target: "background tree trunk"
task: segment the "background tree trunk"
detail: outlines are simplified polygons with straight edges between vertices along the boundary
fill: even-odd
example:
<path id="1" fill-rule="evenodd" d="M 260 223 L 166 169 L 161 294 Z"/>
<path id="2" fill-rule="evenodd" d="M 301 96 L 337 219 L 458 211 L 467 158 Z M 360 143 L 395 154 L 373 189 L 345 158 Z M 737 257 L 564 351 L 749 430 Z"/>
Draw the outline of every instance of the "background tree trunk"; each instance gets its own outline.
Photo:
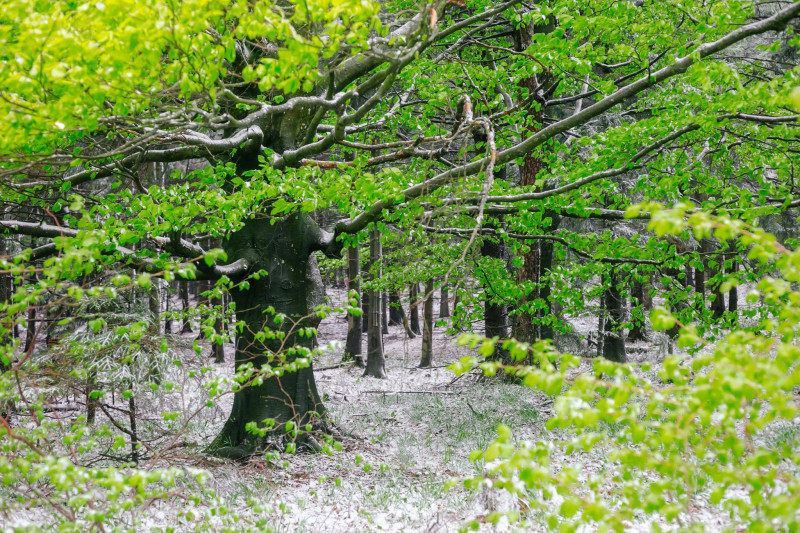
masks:
<path id="1" fill-rule="evenodd" d="M 381 330 L 383 335 L 388 335 L 389 331 L 388 328 L 388 307 L 387 303 L 388 297 L 388 292 L 381 291 L 380 295 L 381 311 Z"/>
<path id="2" fill-rule="evenodd" d="M 645 326 L 645 318 L 638 318 L 634 316 L 634 308 L 641 307 L 644 312 L 644 285 L 641 281 L 635 280 L 631 285 L 631 299 L 630 303 L 631 311 L 631 320 L 632 326 L 628 338 L 631 341 L 646 341 Z"/>
<path id="3" fill-rule="evenodd" d="M 448 286 L 443 284 L 441 288 L 440 297 L 441 297 L 440 302 L 439 318 L 446 318 L 450 317 L 449 296 Z"/>
<path id="4" fill-rule="evenodd" d="M 224 346 L 222 342 L 212 341 L 211 346 L 211 355 L 215 363 L 219 364 L 224 363 Z M 222 336 L 222 317 L 218 314 L 214 322 L 214 331 L 215 335 Z M 219 298 L 212 298 L 210 301 L 210 305 L 215 308 L 222 306 L 222 300 Z M 218 312 L 222 313 L 224 311 L 221 310 Z"/>
<path id="5" fill-rule="evenodd" d="M 435 288 L 433 279 L 429 279 L 425 288 L 425 294 L 423 320 L 423 329 L 422 348 L 421 361 L 419 367 L 422 368 L 430 367 L 432 364 L 432 350 L 433 320 L 433 295 Z"/>
<path id="6" fill-rule="evenodd" d="M 181 332 L 183 334 L 192 333 L 191 323 L 188 317 L 188 313 L 190 306 L 188 281 L 182 278 L 179 282 L 179 290 L 182 307 L 182 315 L 183 313 Z"/>
<path id="7" fill-rule="evenodd" d="M 369 293 L 369 310 L 367 348 L 367 361 L 364 375 L 382 379 L 386 378 L 381 319 L 383 315 L 381 304 L 381 290 L 371 289 Z M 381 252 L 380 232 L 375 228 L 370 231 L 370 258 L 372 275 L 376 281 L 380 279 L 381 273 L 380 260 Z"/>
<path id="8" fill-rule="evenodd" d="M 391 290 L 388 292 L 389 300 L 389 325 L 395 326 L 403 324 L 403 316 L 404 314 L 400 298 L 400 294 L 395 290 Z"/>
<path id="9" fill-rule="evenodd" d="M 410 305 L 410 328 L 413 333 L 420 336 L 419 315 L 418 294 L 419 286 L 417 282 L 414 282 L 409 285 Z"/>
<path id="10" fill-rule="evenodd" d="M 364 360 L 362 354 L 362 323 L 363 315 L 357 316 L 348 313 L 348 329 L 346 345 L 343 360 L 355 360 L 355 366 L 364 367 Z M 360 276 L 359 253 L 358 247 L 352 246 L 347 248 L 347 288 L 349 292 L 354 292 L 356 296 L 356 307 L 360 307 L 361 301 L 359 280 Z"/>
<path id="11" fill-rule="evenodd" d="M 738 290 L 735 284 L 730 290 L 728 294 L 728 310 L 732 312 L 738 311 Z M 731 260 L 730 265 L 728 269 L 728 273 L 734 276 L 738 270 L 738 262 L 736 258 Z"/>
<path id="12" fill-rule="evenodd" d="M 711 281 L 710 282 L 709 290 L 711 299 L 710 308 L 714 319 L 718 320 L 722 318 L 726 309 L 724 296 L 720 290 L 721 281 L 713 281 L 717 274 L 723 271 L 723 265 L 719 263 L 719 266 L 711 267 L 709 263 L 718 261 L 723 262 L 725 257 L 722 255 L 718 255 L 714 257 L 709 257 L 707 264 L 708 265 L 708 276 Z M 713 251 L 713 245 L 708 247 Z"/>
<path id="13" fill-rule="evenodd" d="M 612 270 L 608 275 L 608 279 L 603 298 L 607 316 L 604 327 L 603 336 L 603 348 L 602 353 L 604 358 L 621 363 L 627 362 L 624 333 L 621 326 L 624 321 L 624 300 L 618 286 L 618 276 L 616 272 Z"/>

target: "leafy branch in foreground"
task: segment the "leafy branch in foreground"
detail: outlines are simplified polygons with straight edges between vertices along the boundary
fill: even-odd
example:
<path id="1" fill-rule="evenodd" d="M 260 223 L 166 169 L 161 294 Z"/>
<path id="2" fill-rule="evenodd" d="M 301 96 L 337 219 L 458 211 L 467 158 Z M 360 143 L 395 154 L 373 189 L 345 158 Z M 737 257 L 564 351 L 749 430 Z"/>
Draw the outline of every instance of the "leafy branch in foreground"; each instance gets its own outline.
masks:
<path id="1" fill-rule="evenodd" d="M 498 427 L 498 437 L 486 450 L 473 452 L 472 459 L 483 464 L 483 474 L 463 481 L 467 487 L 496 487 L 523 499 L 530 511 L 492 514 L 489 519 L 496 522 L 504 515 L 514 522 L 544 524 L 560 531 L 576 531 L 582 524 L 621 532 L 636 524 L 649 524 L 652 529 L 702 530 L 704 526 L 696 511 L 706 505 L 721 509 L 728 518 L 725 530 L 774 531 L 795 530 L 800 524 L 800 441 L 779 436 L 795 426 L 800 410 L 795 393 L 800 383 L 798 335 L 800 328 L 800 291 L 792 284 L 800 278 L 800 251 L 783 248 L 771 235 L 725 217 L 713 217 L 703 213 L 686 214 L 688 205 L 667 211 L 650 205 L 653 217 L 650 227 L 659 234 L 679 232 L 688 227 L 698 236 L 740 240 L 764 266 L 772 265 L 781 276 L 763 278 L 749 297 L 768 307 L 771 315 L 759 324 L 760 331 L 734 330 L 713 346 L 701 340 L 692 324 L 680 324 L 679 344 L 693 354 L 668 356 L 661 365 L 617 364 L 604 359 L 587 360 L 592 372 L 574 372 L 585 361 L 570 354 L 557 354 L 547 342 L 530 345 L 507 339 L 501 343 L 519 361 L 532 352 L 536 366 L 518 366 L 467 358 L 453 366 L 458 373 L 479 366 L 487 375 L 502 371 L 517 374 L 524 384 L 555 398 L 555 415 L 547 422 L 548 436 L 533 442 L 516 442 L 507 427 Z M 459 341 L 491 355 L 498 340 L 468 334 Z M 666 308 L 654 308 L 650 317 L 655 329 L 670 329 L 677 321 Z"/>

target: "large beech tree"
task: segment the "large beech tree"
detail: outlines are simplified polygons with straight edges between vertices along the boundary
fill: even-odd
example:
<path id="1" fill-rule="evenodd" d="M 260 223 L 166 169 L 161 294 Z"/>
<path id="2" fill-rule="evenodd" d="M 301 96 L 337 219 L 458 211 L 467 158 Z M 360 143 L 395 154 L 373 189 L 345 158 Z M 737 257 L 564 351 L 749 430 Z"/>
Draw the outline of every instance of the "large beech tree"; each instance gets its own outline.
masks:
<path id="1" fill-rule="evenodd" d="M 4 236 L 36 237 L 35 246 L 8 259 L 5 270 L 18 278 L 18 296 L 8 305 L 7 324 L 48 288 L 73 299 L 88 297 L 68 283 L 91 275 L 106 287 L 128 282 L 107 274 L 135 268 L 134 284 L 149 286 L 152 275 L 218 280 L 236 302 L 236 368 L 253 368 L 216 443 L 246 452 L 259 445 L 252 429 L 270 418 L 280 425 L 310 422 L 324 413 L 308 358 L 311 341 L 307 318 L 319 300 L 309 256 L 318 251 L 337 257 L 372 225 L 393 225 L 414 236 L 421 250 L 473 266 L 485 240 L 507 242 L 525 270 L 531 244 L 544 241 L 557 266 L 535 266 L 543 277 L 531 282 L 555 284 L 561 267 L 625 284 L 625 267 L 656 270 L 687 261 L 665 240 L 627 237 L 610 229 L 594 236 L 566 220 L 648 218 L 649 213 L 627 208 L 634 202 L 690 202 L 748 220 L 792 207 L 796 195 L 790 142 L 796 142 L 797 79 L 786 29 L 800 14 L 800 2 L 556 0 L 535 3 L 437 0 L 431 3 L 354 0 L 265 1 L 247 0 L 37 2 L 10 0 L 0 14 L 0 110 L 6 130 L 0 141 Z M 491 298 L 507 297 L 519 320 L 551 320 L 547 301 L 530 297 L 535 289 L 522 270 L 519 286 L 498 279 Z M 321 229 L 307 213 L 324 208 L 337 210 L 343 217 L 332 228 Z M 171 179 L 161 187 L 141 179 L 144 168 L 166 164 Z M 544 298 L 564 296 L 566 284 L 537 291 Z M 435 274 L 458 291 L 452 280 L 453 263 Z M 43 268 L 45 280 L 31 287 L 29 272 Z M 201 243 L 221 237 L 222 251 L 205 249 Z M 14 344 L 8 343 L 2 359 L 11 365 Z M 22 372 L 24 356 L 10 368 Z M 619 287 L 605 291 L 624 297 Z"/>

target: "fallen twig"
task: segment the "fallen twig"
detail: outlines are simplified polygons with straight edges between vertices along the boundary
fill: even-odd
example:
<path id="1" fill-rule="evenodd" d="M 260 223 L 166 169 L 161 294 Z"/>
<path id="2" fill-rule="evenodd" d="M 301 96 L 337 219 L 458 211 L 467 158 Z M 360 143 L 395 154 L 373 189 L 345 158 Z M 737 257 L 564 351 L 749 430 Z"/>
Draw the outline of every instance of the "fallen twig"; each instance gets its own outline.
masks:
<path id="1" fill-rule="evenodd" d="M 314 370 L 318 372 L 335 369 L 354 364 L 356 362 L 354 361 L 345 361 L 347 362 L 342 362 L 337 364 L 326 367 L 318 368 Z"/>
<path id="2" fill-rule="evenodd" d="M 405 394 L 427 394 L 450 395 L 457 394 L 456 392 L 444 391 L 425 390 L 419 391 L 391 391 L 371 390 L 366 391 L 360 391 L 364 394 L 382 394 L 386 395 Z"/>

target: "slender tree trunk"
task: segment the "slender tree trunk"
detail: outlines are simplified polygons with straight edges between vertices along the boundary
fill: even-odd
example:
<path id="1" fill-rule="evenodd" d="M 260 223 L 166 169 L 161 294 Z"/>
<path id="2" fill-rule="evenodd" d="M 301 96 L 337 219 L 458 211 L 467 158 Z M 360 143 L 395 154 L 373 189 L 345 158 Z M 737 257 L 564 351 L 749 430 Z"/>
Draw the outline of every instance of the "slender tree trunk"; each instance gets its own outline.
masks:
<path id="1" fill-rule="evenodd" d="M 13 349 L 14 343 L 13 338 L 14 316 L 7 314 L 4 316 L 0 317 L 0 329 L 2 329 L 2 335 L 0 335 L 0 341 L 4 346 L 8 346 L 8 350 L 5 350 L 3 355 L 9 357 L 13 354 Z M 0 303 L 6 304 L 10 302 L 12 297 L 12 277 L 8 274 L 0 274 Z M 9 401 L 4 401 L 0 403 L 0 417 L 10 426 L 13 409 L 13 404 Z M 4 256 L 8 255 L 8 243 L 6 239 L 0 237 L 0 255 Z M 0 356 L 0 374 L 4 373 L 9 370 L 12 361 L 5 362 Z"/>
<path id="2" fill-rule="evenodd" d="M 97 382 L 96 384 L 97 374 L 96 370 L 89 371 L 85 390 L 85 397 L 87 412 L 87 424 L 91 425 L 94 424 L 96 417 L 97 401 L 98 400 L 92 397 L 92 392 L 97 389 Z"/>
<path id="3" fill-rule="evenodd" d="M 730 290 L 728 294 L 728 310 L 732 312 L 738 311 L 738 290 L 735 284 Z M 734 275 L 738 272 L 738 261 L 734 258 L 731 262 L 728 271 L 729 274 Z"/>
<path id="4" fill-rule="evenodd" d="M 388 325 L 388 307 L 387 303 L 388 297 L 388 293 L 384 291 L 380 292 L 381 314 L 381 328 L 382 334 L 387 335 L 389 334 Z"/>
<path id="5" fill-rule="evenodd" d="M 364 360 L 362 354 L 362 325 L 363 315 L 356 316 L 352 314 L 348 314 L 348 330 L 344 356 L 343 360 L 354 360 L 356 365 L 360 367 L 364 367 Z M 355 307 L 360 307 L 361 303 L 359 280 L 360 276 L 359 252 L 358 247 L 349 247 L 347 250 L 347 263 L 348 267 L 347 282 L 347 287 L 348 291 L 354 293 L 356 297 Z"/>
<path id="6" fill-rule="evenodd" d="M 373 289 L 369 293 L 369 309 L 367 349 L 367 362 L 364 375 L 382 379 L 386 378 L 381 319 L 383 315 L 381 304 L 381 291 Z M 381 244 L 379 231 L 375 228 L 370 231 L 370 261 L 372 265 L 372 274 L 377 281 L 381 276 L 380 270 Z"/>
<path id="7" fill-rule="evenodd" d="M 707 239 L 701 239 L 701 242 L 699 260 L 700 266 L 696 267 L 695 271 L 694 280 L 695 291 L 697 295 L 699 295 L 702 301 L 705 302 L 705 281 L 706 277 L 705 272 L 707 268 L 707 263 L 706 254 L 709 249 L 709 244 Z"/>
<path id="8" fill-rule="evenodd" d="M 414 339 L 417 335 L 411 330 L 410 326 L 409 321 L 405 312 L 400 298 L 401 294 L 399 290 L 394 293 L 397 295 L 398 303 L 398 311 L 401 317 L 401 321 L 404 328 L 406 334 L 409 339 Z"/>
<path id="9" fill-rule="evenodd" d="M 646 340 L 644 315 L 641 317 L 635 316 L 634 309 L 641 307 L 644 312 L 644 285 L 641 281 L 635 280 L 631 286 L 631 302 L 630 300 L 632 326 L 628 338 L 631 341 L 642 341 Z"/>
<path id="10" fill-rule="evenodd" d="M 27 312 L 27 316 L 26 335 L 23 353 L 32 353 L 35 347 L 35 342 L 37 331 L 39 331 L 37 319 L 37 310 L 35 305 L 29 305 Z M 29 284 L 33 285 L 36 284 L 37 278 L 35 273 L 31 273 L 29 280 Z"/>
<path id="11" fill-rule="evenodd" d="M 188 317 L 189 307 L 190 309 L 189 296 L 189 292 L 188 281 L 182 278 L 179 282 L 179 287 L 180 297 L 182 304 L 182 316 L 183 314 L 181 332 L 183 334 L 192 333 L 191 323 Z"/>
<path id="12" fill-rule="evenodd" d="M 422 351 L 420 367 L 424 368 L 432 366 L 433 325 L 433 295 L 435 288 L 433 279 L 429 279 L 425 288 L 426 297 L 424 302 L 423 325 Z"/>
<path id="13" fill-rule="evenodd" d="M 726 308 L 724 296 L 720 290 L 720 282 L 713 280 L 722 269 L 720 264 L 720 267 L 713 267 L 709 266 L 708 271 L 708 275 L 710 280 L 709 285 L 709 289 L 711 301 L 710 308 L 714 319 L 718 320 L 722 318 Z M 716 259 L 722 259 L 723 256 L 717 255 Z M 715 259 L 709 258 L 708 265 Z M 708 248 L 712 249 L 711 242 Z"/>
<path id="14" fill-rule="evenodd" d="M 128 401 L 129 411 L 128 409 L 130 435 L 131 459 L 133 463 L 138 465 L 139 459 L 139 441 L 137 428 L 136 411 L 136 403 L 133 394 L 131 394 Z"/>
<path id="15" fill-rule="evenodd" d="M 37 312 L 35 306 L 31 305 L 28 309 L 27 320 L 26 335 L 25 344 L 23 350 L 24 353 L 31 353 L 35 347 L 35 341 L 37 330 Z"/>
<path id="16" fill-rule="evenodd" d="M 506 339 L 508 335 L 508 324 L 506 307 L 495 302 L 496 295 L 492 284 L 492 280 L 484 276 L 482 280 L 484 301 L 484 335 L 488 338 L 496 337 L 501 340 Z M 500 261 L 504 260 L 504 243 L 501 239 L 483 238 L 480 252 L 483 257 Z M 508 364 L 512 363 L 508 352 L 497 347 L 490 359 L 498 359 Z"/>
<path id="17" fill-rule="evenodd" d="M 170 282 L 166 282 L 164 291 L 165 309 L 165 313 L 164 332 L 166 336 L 172 333 L 172 319 L 170 311 L 171 303 L 170 286 Z"/>
<path id="18" fill-rule="evenodd" d="M 409 284 L 410 306 L 410 328 L 413 333 L 420 336 L 419 316 L 418 295 L 419 286 L 417 282 Z"/>
<path id="19" fill-rule="evenodd" d="M 439 318 L 446 318 L 450 317 L 449 296 L 448 286 L 445 283 L 441 288 L 441 292 L 440 294 L 441 298 L 440 303 Z"/>
<path id="20" fill-rule="evenodd" d="M 160 280 L 154 278 L 147 292 L 148 300 L 148 308 L 150 315 L 149 331 L 151 335 L 160 335 L 160 318 L 161 312 L 160 291 L 159 284 Z"/>
<path id="21" fill-rule="evenodd" d="M 389 298 L 389 325 L 394 326 L 401 325 L 403 322 L 403 317 L 404 313 L 403 311 L 399 293 L 395 290 L 390 290 L 388 294 Z"/>
<path id="22" fill-rule="evenodd" d="M 603 356 L 604 352 L 605 331 L 606 323 L 606 317 L 607 311 L 605 303 L 606 292 L 604 291 L 600 298 L 599 306 L 598 321 L 597 350 L 597 356 L 599 357 Z"/>
<path id="23" fill-rule="evenodd" d="M 368 325 L 369 323 L 371 296 L 372 291 L 364 289 L 361 302 L 362 310 L 362 316 L 364 317 L 362 320 L 362 333 L 368 333 L 369 329 Z M 369 282 L 372 278 L 372 267 L 371 248 L 370 248 L 364 269 L 362 271 L 362 278 L 364 282 Z"/>
<path id="24" fill-rule="evenodd" d="M 546 307 L 538 312 L 542 318 L 540 329 L 540 338 L 552 340 L 554 336 L 552 309 L 550 300 L 551 290 L 551 286 L 550 275 L 552 267 L 554 252 L 554 245 L 552 241 L 547 240 L 540 243 L 539 275 L 538 276 L 541 286 L 539 290 L 539 296 Z M 553 223 L 549 229 L 552 232 L 559 224 L 558 216 L 552 215 Z"/>
<path id="25" fill-rule="evenodd" d="M 685 275 L 684 280 L 684 286 L 688 288 L 693 288 L 695 283 L 693 274 L 693 270 L 690 264 L 686 263 L 684 267 L 684 271 Z"/>
<path id="26" fill-rule="evenodd" d="M 605 289 L 603 298 L 607 316 L 604 327 L 603 336 L 603 348 L 602 353 L 605 358 L 609 360 L 621 363 L 627 362 L 625 346 L 625 339 L 623 334 L 622 325 L 624 321 L 624 300 L 618 286 L 618 277 L 615 271 L 610 271 L 608 277 L 607 285 Z"/>
<path id="27" fill-rule="evenodd" d="M 220 341 L 216 340 L 212 340 L 211 347 L 211 355 L 215 363 L 220 364 L 225 362 L 224 353 L 224 344 Z M 221 337 L 222 333 L 222 317 L 218 314 L 214 323 L 214 334 Z M 222 307 L 222 300 L 219 298 L 212 298 L 210 301 L 210 305 L 215 308 Z M 220 309 L 220 313 L 224 312 Z"/>

